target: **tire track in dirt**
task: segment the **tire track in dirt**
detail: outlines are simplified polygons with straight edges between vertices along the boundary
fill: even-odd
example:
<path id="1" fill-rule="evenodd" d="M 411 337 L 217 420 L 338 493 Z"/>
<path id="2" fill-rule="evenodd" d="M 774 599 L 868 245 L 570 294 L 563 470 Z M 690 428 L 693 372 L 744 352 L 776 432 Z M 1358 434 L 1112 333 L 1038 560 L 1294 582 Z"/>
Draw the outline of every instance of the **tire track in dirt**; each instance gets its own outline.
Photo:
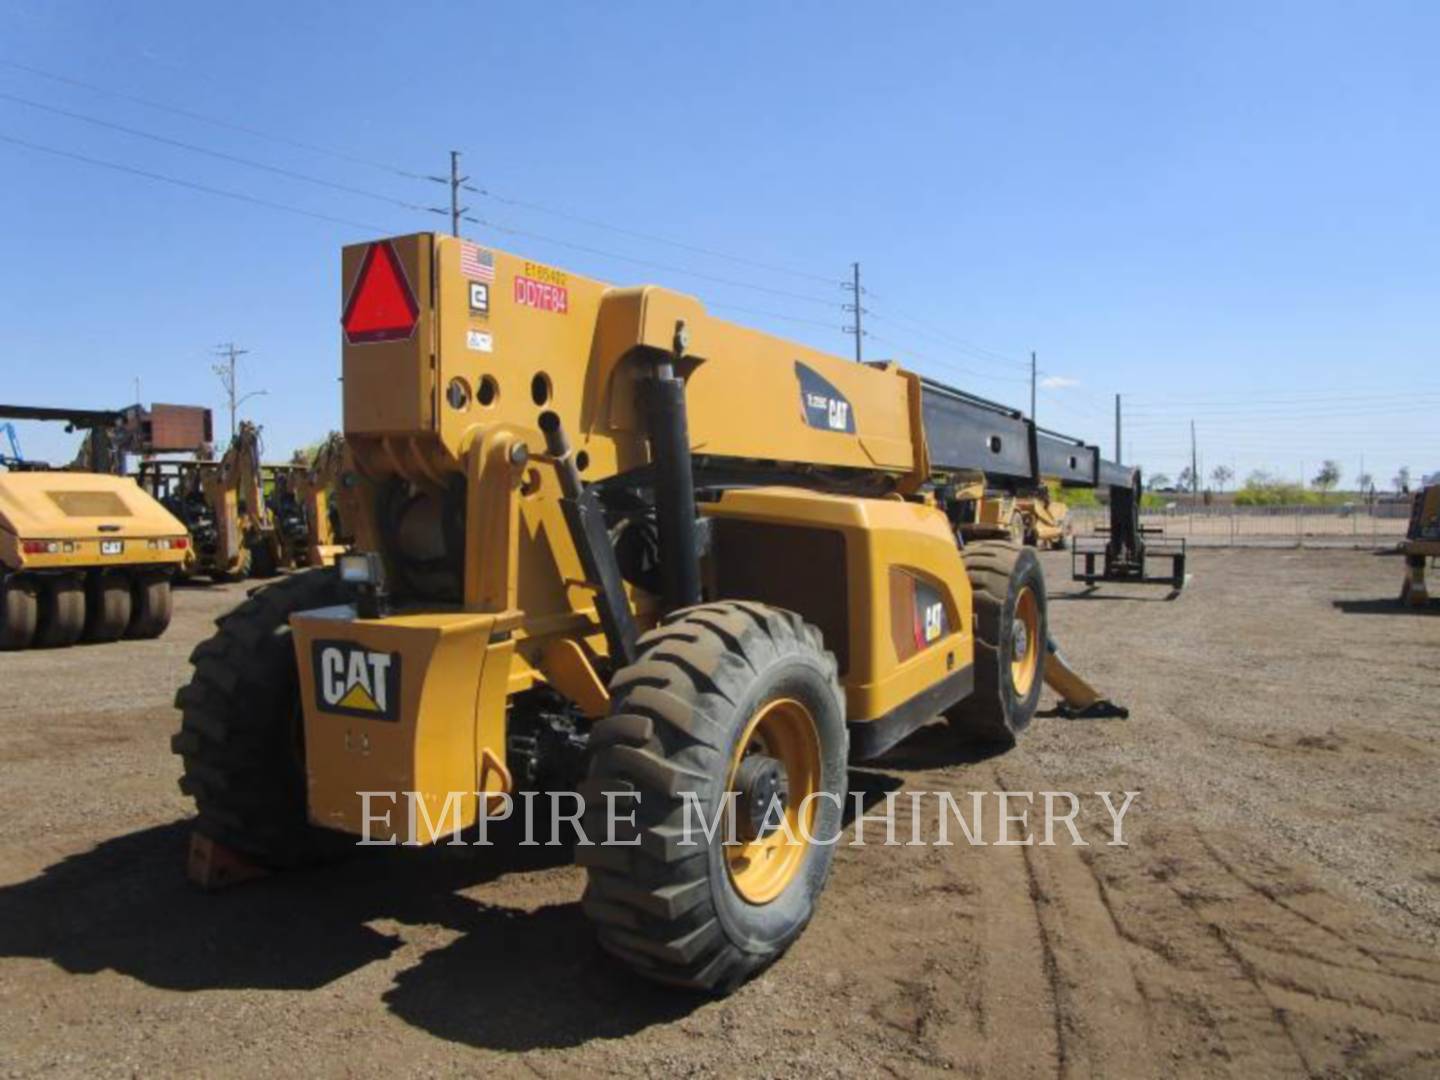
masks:
<path id="1" fill-rule="evenodd" d="M 1215 1028 L 1217 1059 L 1244 1072 L 1289 1075 L 1389 1071 L 1429 1062 L 1440 1043 L 1440 962 L 1408 951 L 1366 926 L 1349 907 L 1309 884 L 1299 869 L 1252 859 L 1250 867 L 1265 866 L 1266 881 L 1256 882 L 1223 853 L 1218 839 L 1190 827 L 1152 830 L 1143 838 L 1148 855 L 1127 866 L 1107 853 L 1096 858 L 1112 911 L 1162 961 L 1146 969 L 1147 996 L 1180 1018 L 1201 1019 Z M 1333 918 L 1324 921 L 1295 906 L 1294 897 L 1307 897 Z M 1371 1051 L 1381 1051 L 1386 1063 L 1383 1070 Z"/>
<path id="2" fill-rule="evenodd" d="M 1059 1051 L 1057 1075 L 1068 1077 L 1105 1076 L 1136 1062 L 1154 1060 L 1155 1047 L 1151 1037 L 1151 1010 L 1129 954 L 1129 949 L 1086 856 L 1087 848 L 1072 846 L 1067 831 L 1059 828 L 1053 846 L 1026 845 L 1002 850 L 1017 853 L 1025 871 L 1032 914 L 1045 957 Z M 996 771 L 997 790 L 1034 790 L 1030 785 L 1017 783 L 1008 769 Z M 1043 839 L 1039 821 L 1030 820 L 1038 844 Z"/>

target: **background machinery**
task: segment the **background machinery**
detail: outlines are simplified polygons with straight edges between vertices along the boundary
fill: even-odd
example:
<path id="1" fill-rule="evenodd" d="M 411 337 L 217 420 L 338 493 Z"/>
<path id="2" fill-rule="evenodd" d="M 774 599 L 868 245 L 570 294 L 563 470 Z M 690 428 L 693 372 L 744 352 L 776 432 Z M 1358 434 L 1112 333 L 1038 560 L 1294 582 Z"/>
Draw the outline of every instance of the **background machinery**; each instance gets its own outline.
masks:
<path id="1" fill-rule="evenodd" d="M 619 288 L 448 236 L 420 234 L 346 248 L 342 261 L 345 448 L 353 461 L 354 551 L 253 593 L 194 651 L 192 680 L 176 695 L 183 723 L 173 742 L 199 813 L 191 869 L 202 876 L 235 855 L 276 867 L 311 859 L 344 834 L 385 842 L 436 843 L 504 813 L 523 792 L 567 793 L 584 801 L 576 856 L 589 875 L 584 907 L 606 949 L 649 978 L 722 993 L 776 959 L 808 923 L 831 865 L 843 814 L 848 762 L 874 758 L 940 713 L 958 739 L 1005 748 L 1029 725 L 1046 676 L 1067 674 L 1049 641 L 1045 583 L 1035 551 L 1004 540 L 961 541 L 976 508 L 967 484 L 1036 482 L 1043 474 L 1073 485 L 1139 485 L 1134 470 L 1101 460 L 1096 448 L 1041 431 L 1023 416 L 885 363 L 862 365 L 712 317 L 695 298 L 658 287 Z M 692 811 L 724 828 L 698 837 L 686 827 Z"/>
<path id="2" fill-rule="evenodd" d="M 292 559 L 286 542 L 295 536 L 283 481 L 279 498 L 272 504 L 277 472 L 288 476 L 291 467 L 262 465 L 259 426 L 243 420 L 220 460 L 160 460 L 141 463 L 140 483 L 186 524 L 194 540 L 194 551 L 185 573 L 203 575 L 220 582 L 272 577 Z M 291 530 L 282 536 L 277 520 L 277 505 Z"/>
<path id="3" fill-rule="evenodd" d="M 307 534 L 306 557 L 302 565 L 329 567 L 354 539 L 352 523 L 356 516 L 355 496 L 358 480 L 343 435 L 332 431 L 315 451 L 313 458 L 293 479 L 294 490 L 302 506 Z"/>
<path id="4" fill-rule="evenodd" d="M 1412 607 L 1424 607 L 1430 599 L 1426 582 L 1426 566 L 1440 555 L 1440 483 L 1428 485 L 1416 491 L 1412 497 L 1412 508 L 1406 538 L 1400 547 L 1406 567 L 1400 598 L 1401 604 Z"/>
<path id="5" fill-rule="evenodd" d="M 1061 500 L 1053 495 L 1048 484 L 1043 484 L 1029 494 L 1016 498 L 1016 512 L 1022 522 L 1023 542 L 1031 546 L 1047 550 L 1062 550 L 1067 547 L 1073 528 L 1068 520 L 1068 506 Z"/>
<path id="6" fill-rule="evenodd" d="M 1072 533 L 1066 504 L 1052 495 L 1046 483 L 1034 488 L 1020 488 L 1015 491 L 985 490 L 983 482 L 977 481 L 973 495 L 976 504 L 974 520 L 962 527 L 962 536 L 967 539 L 1007 539 L 1043 550 L 1064 550 Z"/>
<path id="7" fill-rule="evenodd" d="M 0 423 L 0 433 L 4 434 L 7 440 L 10 452 L 6 454 L 0 453 L 0 466 L 8 470 L 23 471 L 29 464 L 23 456 L 17 432 L 12 422 Z"/>
<path id="8" fill-rule="evenodd" d="M 61 421 L 86 432 L 85 445 L 76 461 L 102 471 L 55 470 L 33 461 L 0 473 L 0 650 L 69 645 L 81 640 L 96 642 L 160 636 L 171 618 L 170 578 L 188 555 L 189 538 L 182 523 L 122 474 L 125 454 L 180 450 L 208 436 L 208 410 L 158 405 L 148 411 L 136 406 L 118 412 L 0 406 L 0 416 L 16 419 Z"/>

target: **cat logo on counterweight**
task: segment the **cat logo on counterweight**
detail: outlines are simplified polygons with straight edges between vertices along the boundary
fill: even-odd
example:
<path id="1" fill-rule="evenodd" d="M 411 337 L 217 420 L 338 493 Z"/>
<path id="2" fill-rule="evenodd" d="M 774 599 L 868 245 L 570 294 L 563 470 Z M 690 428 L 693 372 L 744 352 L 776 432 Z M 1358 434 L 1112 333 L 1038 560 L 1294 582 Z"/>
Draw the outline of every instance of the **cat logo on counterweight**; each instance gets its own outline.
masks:
<path id="1" fill-rule="evenodd" d="M 318 708 L 325 712 L 391 722 L 398 719 L 400 668 L 400 656 L 395 653 L 371 651 L 348 641 L 315 641 L 312 645 L 313 668 Z"/>

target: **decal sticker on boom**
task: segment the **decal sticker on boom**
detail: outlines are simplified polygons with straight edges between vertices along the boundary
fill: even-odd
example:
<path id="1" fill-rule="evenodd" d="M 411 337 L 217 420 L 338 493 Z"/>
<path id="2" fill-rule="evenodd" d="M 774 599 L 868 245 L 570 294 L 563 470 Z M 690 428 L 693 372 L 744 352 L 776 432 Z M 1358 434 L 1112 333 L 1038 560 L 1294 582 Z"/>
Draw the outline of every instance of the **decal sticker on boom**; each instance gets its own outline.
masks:
<path id="1" fill-rule="evenodd" d="M 850 403 L 840 391 L 813 369 L 796 360 L 795 369 L 799 385 L 802 413 L 807 425 L 817 429 L 854 434 L 856 430 L 854 413 Z"/>
<path id="2" fill-rule="evenodd" d="M 312 661 L 317 707 L 326 712 L 375 720 L 398 721 L 400 681 L 400 656 L 396 653 L 371 651 L 350 642 L 330 640 L 318 640 L 312 643 Z"/>
<path id="3" fill-rule="evenodd" d="M 562 315 L 568 314 L 568 287 L 524 276 L 516 275 L 513 284 L 513 299 L 518 305 Z"/>
<path id="4" fill-rule="evenodd" d="M 469 297 L 469 307 L 472 315 L 486 316 L 489 312 L 489 284 L 479 281 L 469 281 L 468 285 Z"/>
<path id="5" fill-rule="evenodd" d="M 472 280 L 486 282 L 495 282 L 494 255 L 488 250 L 463 240 L 460 246 L 460 268 L 463 275 Z"/>

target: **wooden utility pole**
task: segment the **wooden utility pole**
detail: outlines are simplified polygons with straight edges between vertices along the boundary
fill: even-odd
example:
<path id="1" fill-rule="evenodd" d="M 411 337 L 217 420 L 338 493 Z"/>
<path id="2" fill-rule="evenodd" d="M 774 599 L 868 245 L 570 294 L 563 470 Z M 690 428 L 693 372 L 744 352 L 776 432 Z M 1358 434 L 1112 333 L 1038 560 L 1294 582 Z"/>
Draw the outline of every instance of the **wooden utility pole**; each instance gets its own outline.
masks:
<path id="1" fill-rule="evenodd" d="M 250 350 L 238 348 L 232 341 L 216 347 L 215 353 L 221 359 L 212 365 L 212 369 L 219 378 L 226 393 L 230 425 L 230 436 L 233 440 L 237 427 L 237 415 L 238 407 L 250 398 L 266 394 L 265 389 L 253 391 L 243 395 L 238 395 L 238 359 Z"/>

